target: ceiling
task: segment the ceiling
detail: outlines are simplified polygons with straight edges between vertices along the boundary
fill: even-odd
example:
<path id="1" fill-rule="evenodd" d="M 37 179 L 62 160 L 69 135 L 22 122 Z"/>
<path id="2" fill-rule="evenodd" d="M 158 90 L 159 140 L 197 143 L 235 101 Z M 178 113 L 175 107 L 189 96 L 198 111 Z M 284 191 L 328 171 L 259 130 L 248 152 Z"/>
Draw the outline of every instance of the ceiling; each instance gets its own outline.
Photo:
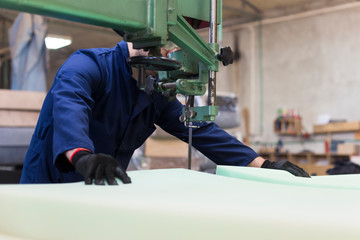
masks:
<path id="1" fill-rule="evenodd" d="M 252 13 L 250 12 L 256 13 L 254 12 L 260 11 L 264 12 L 270 10 L 278 8 L 284 8 L 293 6 L 302 5 L 311 2 L 315 2 L 312 0 L 223 0 L 224 15 L 224 19 L 225 18 L 242 15 L 240 13 L 244 11 Z"/>
<path id="2" fill-rule="evenodd" d="M 246 22 L 253 21 L 260 18 L 278 17 L 286 15 L 332 6 L 352 2 L 356 2 L 356 0 L 223 0 L 223 19 L 224 23 L 230 20 L 237 20 L 237 22 Z"/>
<path id="3" fill-rule="evenodd" d="M 262 18 L 278 16 L 286 14 L 290 12 L 299 11 L 310 9 L 315 2 L 317 7 L 326 6 L 332 2 L 337 3 L 355 1 L 357 0 L 223 0 L 223 17 L 224 25 L 228 22 L 234 23 L 232 22 L 240 23 L 253 21 Z M 83 24 L 52 18 L 48 18 L 48 33 L 68 35 L 72 37 L 74 43 L 67 49 L 70 51 L 81 48 L 98 47 L 102 46 L 106 47 L 111 46 L 119 40 L 119 38 L 112 30 L 94 26 Z M 18 13 L 18 12 L 0 9 L 0 18 L 7 19 L 10 23 L 14 20 Z"/>
<path id="4" fill-rule="evenodd" d="M 230 24 L 250 22 L 262 18 L 276 17 L 298 12 L 349 2 L 353 2 L 357 0 L 223 0 L 223 17 L 224 25 Z M 70 46 L 57 50 L 51 50 L 49 64 L 50 68 L 49 75 L 49 82 L 51 82 L 57 70 L 68 57 L 72 53 L 76 50 L 81 48 L 110 47 L 114 46 L 121 38 L 111 30 L 99 27 L 51 18 L 47 18 L 48 28 L 48 33 L 72 36 L 73 42 Z M 3 18 L 3 23 L 0 27 L 0 48 L 6 47 L 6 35 L 7 29 L 18 14 L 18 12 L 0 9 L 0 22 Z"/>

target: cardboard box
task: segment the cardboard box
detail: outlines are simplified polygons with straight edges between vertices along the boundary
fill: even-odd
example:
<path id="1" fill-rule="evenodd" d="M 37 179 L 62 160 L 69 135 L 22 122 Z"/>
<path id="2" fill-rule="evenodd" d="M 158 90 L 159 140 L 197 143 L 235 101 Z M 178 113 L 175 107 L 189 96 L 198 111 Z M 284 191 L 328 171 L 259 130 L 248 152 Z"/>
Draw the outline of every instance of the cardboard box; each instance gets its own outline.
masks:
<path id="1" fill-rule="evenodd" d="M 40 92 L 24 91 L 8 90 L 4 90 L 0 89 L 0 110 L 10 110 L 15 111 L 13 110 L 22 111 L 34 111 L 39 112 L 41 109 L 44 100 L 46 96 L 46 93 Z"/>
<path id="2" fill-rule="evenodd" d="M 360 155 L 354 155 L 350 157 L 350 161 L 358 165 L 360 165 Z"/>
<path id="3" fill-rule="evenodd" d="M 145 145 L 145 156 L 148 157 L 163 157 L 168 158 L 172 157 L 179 158 L 184 157 L 182 158 L 187 158 L 188 154 L 188 144 L 180 140 L 176 139 L 172 140 L 164 139 L 155 139 L 151 137 L 146 140 Z"/>
<path id="4" fill-rule="evenodd" d="M 359 155 L 360 146 L 356 144 L 352 143 L 342 143 L 344 144 L 339 144 L 337 147 L 337 153 L 340 154 L 358 155 Z"/>
<path id="5" fill-rule="evenodd" d="M 45 93 L 26 91 L 2 90 L 0 88 L 0 127 L 35 127 L 37 122 L 42 105 L 46 95 Z"/>

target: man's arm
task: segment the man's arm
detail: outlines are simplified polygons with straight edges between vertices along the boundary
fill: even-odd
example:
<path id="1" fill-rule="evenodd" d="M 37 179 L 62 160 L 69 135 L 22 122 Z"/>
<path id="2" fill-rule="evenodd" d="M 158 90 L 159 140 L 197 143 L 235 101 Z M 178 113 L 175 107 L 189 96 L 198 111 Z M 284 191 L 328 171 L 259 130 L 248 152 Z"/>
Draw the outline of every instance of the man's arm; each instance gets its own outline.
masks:
<path id="1" fill-rule="evenodd" d="M 288 162 L 290 164 L 265 164 L 271 162 L 262 158 L 251 148 L 245 145 L 213 123 L 203 123 L 200 127 L 193 130 L 193 146 L 218 165 L 225 165 L 242 166 L 270 168 L 286 170 L 297 176 L 308 176 L 307 173 L 295 165 Z M 169 133 L 175 136 L 184 142 L 188 142 L 188 128 L 184 126 L 185 125 L 178 120 L 182 110 L 182 105 L 176 100 L 171 102 L 170 102 L 157 123 L 162 128 Z M 294 167 L 297 171 L 293 171 Z"/>
<path id="2" fill-rule="evenodd" d="M 259 156 L 257 153 L 220 128 L 214 123 L 202 123 L 200 128 L 193 128 L 193 146 L 214 162 L 219 165 L 247 166 Z M 188 140 L 188 128 L 184 126 L 185 125 L 178 120 L 182 110 L 183 105 L 179 101 L 175 100 L 168 103 L 161 116 L 157 119 L 156 124 L 163 128 L 163 129 L 186 143 Z M 261 157 L 251 164 L 255 166 L 260 163 Z"/>
<path id="3" fill-rule="evenodd" d="M 65 153 L 66 158 L 67 158 L 70 162 L 73 155 L 77 149 L 77 148 L 70 150 L 66 152 Z"/>
<path id="4" fill-rule="evenodd" d="M 104 185 L 104 178 L 111 184 L 118 184 L 115 180 L 115 176 L 119 178 L 125 183 L 131 182 L 129 178 L 121 167 L 116 159 L 109 155 L 103 154 L 94 154 L 94 145 L 89 136 L 90 120 L 95 103 L 96 97 L 101 95 L 106 84 L 100 68 L 95 56 L 90 53 L 85 51 L 74 54 L 62 67 L 57 74 L 51 91 L 53 102 L 54 131 L 53 138 L 53 155 L 55 166 L 61 171 L 70 171 L 76 169 L 78 173 L 85 177 L 85 184 L 92 184 L 94 178 L 96 184 Z"/>
<path id="5" fill-rule="evenodd" d="M 71 56 L 58 72 L 55 78 L 53 86 L 50 91 L 53 103 L 53 117 L 54 121 L 53 138 L 53 157 L 55 166 L 61 171 L 68 171 L 74 169 L 65 156 L 65 152 L 79 147 L 89 149 L 92 153 L 95 149 L 92 141 L 89 136 L 89 128 L 90 118 L 95 102 L 93 97 L 98 89 L 102 89 L 101 72 L 95 61 L 89 56 L 83 53 L 78 52 Z"/>
<path id="6" fill-rule="evenodd" d="M 247 165 L 247 166 L 252 167 L 261 167 L 265 161 L 265 159 L 263 159 L 263 158 L 259 156 L 259 157 L 256 158 Z"/>

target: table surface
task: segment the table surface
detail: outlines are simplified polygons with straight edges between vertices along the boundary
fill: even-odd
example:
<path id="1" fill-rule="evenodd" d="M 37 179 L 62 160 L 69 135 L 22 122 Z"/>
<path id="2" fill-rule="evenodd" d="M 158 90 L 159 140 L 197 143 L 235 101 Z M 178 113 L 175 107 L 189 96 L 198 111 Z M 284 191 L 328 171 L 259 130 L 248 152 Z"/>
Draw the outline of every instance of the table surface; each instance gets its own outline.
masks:
<path id="1" fill-rule="evenodd" d="M 222 166 L 218 166 L 217 175 L 208 174 L 184 169 L 145 170 L 128 172 L 133 184 L 113 186 L 87 186 L 82 183 L 58 184 L 0 185 L 0 239 L 58 239 L 263 239 L 348 239 L 360 239 L 359 225 L 360 221 L 360 189 L 357 185 L 360 181 L 360 175 L 340 176 L 320 176 L 309 179 L 299 178 L 278 170 Z"/>

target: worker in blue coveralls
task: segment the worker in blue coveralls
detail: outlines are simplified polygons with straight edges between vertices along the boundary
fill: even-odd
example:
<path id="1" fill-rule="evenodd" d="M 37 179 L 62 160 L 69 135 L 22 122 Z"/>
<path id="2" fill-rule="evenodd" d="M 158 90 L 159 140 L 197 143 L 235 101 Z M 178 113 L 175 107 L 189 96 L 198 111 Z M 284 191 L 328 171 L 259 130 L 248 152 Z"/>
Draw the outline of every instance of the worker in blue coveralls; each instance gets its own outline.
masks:
<path id="1" fill-rule="evenodd" d="M 186 142 L 188 138 L 188 129 L 179 119 L 183 106 L 177 99 L 170 101 L 160 93 L 147 94 L 137 87 L 137 82 L 132 76 L 132 70 L 126 61 L 129 56 L 139 55 L 140 51 L 132 49 L 131 44 L 122 41 L 113 48 L 108 49 L 102 48 L 76 51 L 62 66 L 57 73 L 53 84 L 45 99 L 25 160 L 20 183 L 62 183 L 83 181 L 87 184 L 105 185 L 105 181 L 112 186 L 117 184 L 116 177 L 124 183 L 131 183 L 130 179 L 125 172 L 134 151 L 154 132 L 156 124 L 167 132 Z M 263 159 L 254 151 L 220 128 L 214 123 L 203 123 L 200 128 L 194 129 L 193 134 L 193 146 L 217 164 L 239 166 L 261 167 L 286 170 L 297 176 L 309 177 L 307 173 L 297 166 L 287 161 L 279 162 L 273 162 Z"/>

